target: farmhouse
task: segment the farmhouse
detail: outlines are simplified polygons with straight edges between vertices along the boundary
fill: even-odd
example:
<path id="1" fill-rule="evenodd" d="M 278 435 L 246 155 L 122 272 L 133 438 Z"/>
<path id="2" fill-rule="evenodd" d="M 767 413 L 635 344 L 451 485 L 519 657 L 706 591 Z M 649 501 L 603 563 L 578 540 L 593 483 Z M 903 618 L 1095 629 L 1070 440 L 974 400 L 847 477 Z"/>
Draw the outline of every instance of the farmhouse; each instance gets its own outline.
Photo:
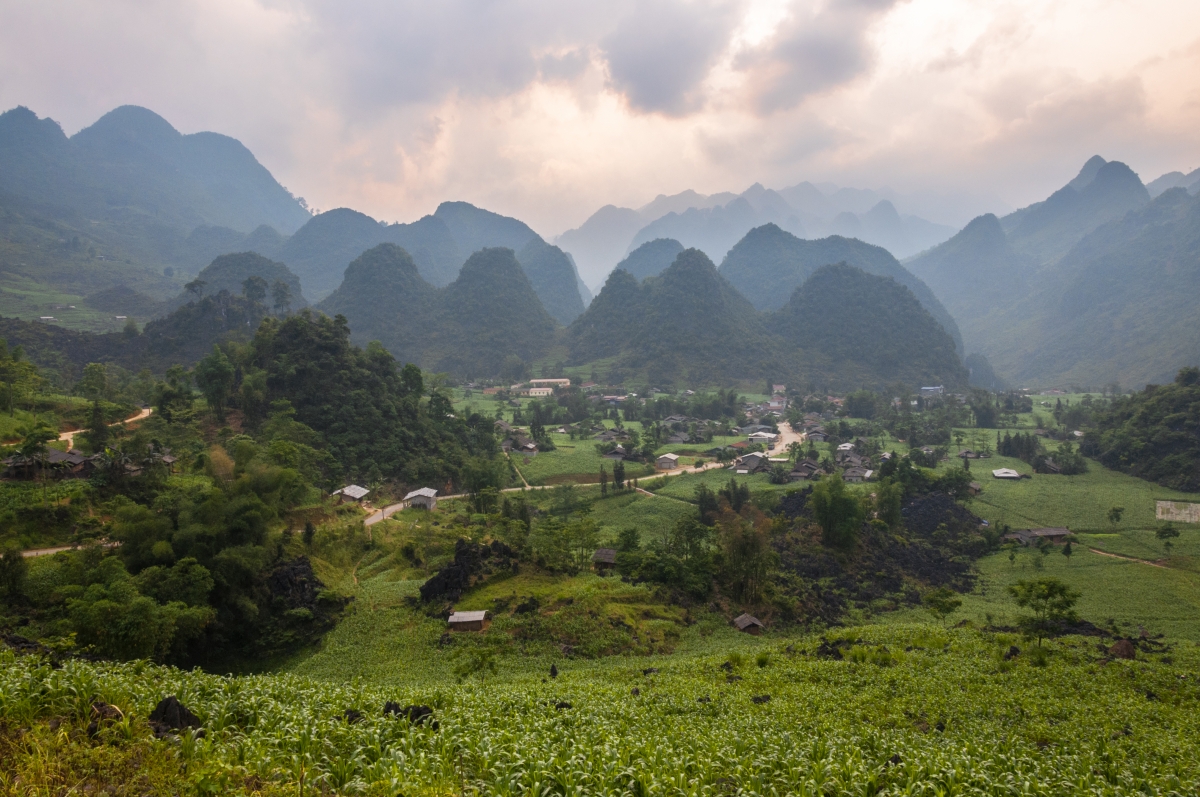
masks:
<path id="1" fill-rule="evenodd" d="M 667 470 L 678 468 L 679 455 L 672 453 L 667 453 L 659 456 L 656 461 L 656 465 L 658 469 Z"/>
<path id="2" fill-rule="evenodd" d="M 752 452 L 741 457 L 738 463 L 738 472 L 741 473 L 743 469 L 748 473 L 755 473 L 767 469 L 768 458 L 765 454 L 758 452 Z"/>
<path id="3" fill-rule="evenodd" d="M 858 467 L 850 467 L 843 474 L 844 481 L 851 483 L 860 483 L 869 480 L 875 471 Z"/>
<path id="4" fill-rule="evenodd" d="M 790 481 L 809 480 L 820 471 L 819 464 L 812 460 L 805 460 L 797 463 L 790 474 Z"/>
<path id="5" fill-rule="evenodd" d="M 436 509 L 437 503 L 437 490 L 432 488 L 420 488 L 409 493 L 404 497 L 403 501 L 409 508 L 423 508 L 429 510 Z"/>
<path id="6" fill-rule="evenodd" d="M 537 387 L 565 388 L 570 387 L 571 381 L 569 378 L 536 378 L 529 381 L 531 385 Z"/>
<path id="7" fill-rule="evenodd" d="M 488 611 L 456 611 L 449 617 L 448 624 L 450 631 L 483 631 L 488 621 Z"/>
<path id="8" fill-rule="evenodd" d="M 733 620 L 733 625 L 740 631 L 757 636 L 761 634 L 765 626 L 762 622 L 747 613 L 743 613 Z"/>
<path id="9" fill-rule="evenodd" d="M 334 491 L 332 495 L 339 496 L 339 505 L 347 499 L 357 502 L 361 501 L 371 490 L 357 485 L 351 484 Z"/>
<path id="10" fill-rule="evenodd" d="M 968 490 L 969 494 L 973 496 L 978 495 L 982 492 L 982 487 L 979 482 L 971 481 L 968 486 Z"/>
<path id="11" fill-rule="evenodd" d="M 1071 535 L 1069 529 L 1061 527 L 1054 528 L 1045 528 L 1016 530 L 1004 535 L 1003 540 L 1015 542 L 1025 546 L 1036 545 L 1043 539 L 1055 544 L 1064 544 Z"/>
<path id="12" fill-rule="evenodd" d="M 600 548 L 595 551 L 592 558 L 593 567 L 597 572 L 602 573 L 608 572 L 615 566 L 617 553 L 615 549 L 609 548 Z"/>

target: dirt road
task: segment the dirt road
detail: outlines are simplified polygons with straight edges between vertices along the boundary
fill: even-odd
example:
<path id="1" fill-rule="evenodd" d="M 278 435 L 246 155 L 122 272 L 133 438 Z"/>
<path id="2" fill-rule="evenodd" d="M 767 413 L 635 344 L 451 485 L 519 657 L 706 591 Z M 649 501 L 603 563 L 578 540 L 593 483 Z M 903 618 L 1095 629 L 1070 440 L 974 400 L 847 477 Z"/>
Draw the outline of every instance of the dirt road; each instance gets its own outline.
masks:
<path id="1" fill-rule="evenodd" d="M 110 427 L 135 422 L 143 419 L 147 417 L 153 412 L 153 408 L 144 408 L 139 413 L 132 417 L 109 424 Z M 68 442 L 68 449 L 74 448 L 74 438 L 81 430 L 75 430 L 61 433 L 58 438 L 61 442 L 64 440 Z"/>

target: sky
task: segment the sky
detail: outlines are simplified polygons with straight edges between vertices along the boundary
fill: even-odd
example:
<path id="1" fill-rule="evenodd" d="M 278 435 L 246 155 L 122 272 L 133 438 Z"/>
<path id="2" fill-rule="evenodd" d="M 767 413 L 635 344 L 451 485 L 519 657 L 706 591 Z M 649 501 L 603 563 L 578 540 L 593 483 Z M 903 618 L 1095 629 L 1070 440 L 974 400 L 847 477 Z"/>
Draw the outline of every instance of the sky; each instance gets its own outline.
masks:
<path id="1" fill-rule="evenodd" d="M 137 104 L 156 111 L 184 133 L 213 130 L 240 139 L 283 184 L 321 211 L 345 205 L 387 221 L 413 221 L 447 200 L 462 200 L 523 219 L 546 237 L 578 225 L 604 203 L 638 208 L 661 193 L 739 191 L 756 182 L 778 189 L 805 180 L 960 197 L 963 212 L 1024 206 L 1063 185 L 1093 153 L 1128 163 L 1146 182 L 1168 171 L 1200 168 L 1200 1 L 1184 0 L 611 0 L 592 3 L 546 0 L 0 0 L 0 107 L 26 106 L 75 133 L 118 105 Z"/>

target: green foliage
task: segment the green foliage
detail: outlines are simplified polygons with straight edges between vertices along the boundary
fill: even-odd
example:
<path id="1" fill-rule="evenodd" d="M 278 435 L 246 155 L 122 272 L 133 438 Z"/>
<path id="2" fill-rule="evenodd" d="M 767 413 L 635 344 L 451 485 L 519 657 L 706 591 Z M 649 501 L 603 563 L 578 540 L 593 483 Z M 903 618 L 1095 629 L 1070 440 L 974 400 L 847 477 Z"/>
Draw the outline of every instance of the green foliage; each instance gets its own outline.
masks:
<path id="1" fill-rule="evenodd" d="M 821 479 L 814 487 L 809 500 L 814 515 L 822 530 L 824 543 L 828 546 L 845 550 L 850 550 L 855 546 L 864 515 L 863 505 L 857 495 L 847 491 L 844 483 L 838 476 Z"/>
<path id="2" fill-rule="evenodd" d="M 1015 600 L 1018 606 L 1030 609 L 1033 613 L 1032 617 L 1024 617 L 1021 621 L 1021 626 L 1027 635 L 1038 640 L 1039 646 L 1046 636 L 1061 631 L 1066 623 L 1074 622 L 1076 618 L 1073 608 L 1081 594 L 1056 578 L 1041 578 L 1034 580 L 1021 580 L 1008 587 L 1008 592 Z"/>
<path id="3" fill-rule="evenodd" d="M 925 593 L 922 599 L 928 610 L 945 625 L 948 617 L 960 608 L 963 600 L 950 588 L 943 586 Z"/>
<path id="4" fill-rule="evenodd" d="M 236 375 L 234 366 L 219 347 L 214 346 L 212 354 L 198 362 L 194 371 L 194 377 L 197 385 L 218 422 L 224 422 L 225 407 L 235 383 Z"/>
<path id="5" fill-rule="evenodd" d="M 1142 391 L 1116 401 L 1094 414 L 1095 429 L 1087 432 L 1083 447 L 1084 453 L 1094 457 L 1108 467 L 1138 476 L 1177 490 L 1200 491 L 1200 443 L 1195 430 L 1200 427 L 1200 369 L 1193 367 L 1180 370 L 1173 383 L 1159 386 L 1149 385 Z"/>

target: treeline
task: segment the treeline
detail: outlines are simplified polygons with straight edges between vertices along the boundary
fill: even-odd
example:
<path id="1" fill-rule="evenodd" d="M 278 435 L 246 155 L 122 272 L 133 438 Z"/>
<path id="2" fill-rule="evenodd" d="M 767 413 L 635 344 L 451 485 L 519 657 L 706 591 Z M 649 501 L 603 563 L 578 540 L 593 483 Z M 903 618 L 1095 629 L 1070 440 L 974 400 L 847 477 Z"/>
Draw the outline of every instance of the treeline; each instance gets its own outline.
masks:
<path id="1" fill-rule="evenodd" d="M 1084 452 L 1109 467 L 1182 491 L 1200 491 L 1200 367 L 1187 367 L 1180 370 L 1172 383 L 1164 385 L 1148 385 L 1142 391 L 1114 399 L 1109 405 L 1093 413 L 1091 429 L 1087 431 L 1081 447 Z"/>

